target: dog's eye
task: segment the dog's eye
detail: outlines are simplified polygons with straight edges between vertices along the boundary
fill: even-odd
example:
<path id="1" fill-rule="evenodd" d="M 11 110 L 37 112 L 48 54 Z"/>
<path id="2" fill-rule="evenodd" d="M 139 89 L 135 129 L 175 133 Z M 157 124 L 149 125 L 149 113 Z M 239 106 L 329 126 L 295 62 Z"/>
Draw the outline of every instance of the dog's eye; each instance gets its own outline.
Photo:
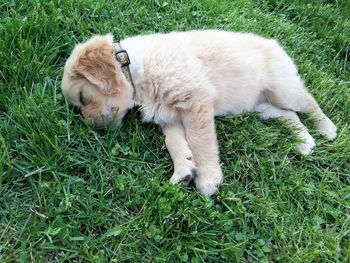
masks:
<path id="1" fill-rule="evenodd" d="M 81 91 L 79 94 L 79 98 L 80 102 L 83 106 L 85 106 L 85 102 Z"/>

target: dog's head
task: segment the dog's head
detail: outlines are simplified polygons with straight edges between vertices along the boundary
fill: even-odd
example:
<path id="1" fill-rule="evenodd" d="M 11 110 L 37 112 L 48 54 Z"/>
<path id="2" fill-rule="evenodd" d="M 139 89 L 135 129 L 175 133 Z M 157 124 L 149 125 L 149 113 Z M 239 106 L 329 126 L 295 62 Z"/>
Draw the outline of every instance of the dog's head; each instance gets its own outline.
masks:
<path id="1" fill-rule="evenodd" d="M 133 106 L 133 98 L 132 100 L 133 89 L 131 85 L 127 80 L 124 75 L 119 64 L 116 60 L 114 54 L 115 50 L 114 47 L 112 34 L 102 36 L 98 35 L 94 36 L 87 41 L 76 46 L 65 64 L 62 82 L 62 91 L 68 102 L 80 108 L 85 119 L 88 123 L 99 127 L 104 126 L 114 126 L 120 124 L 128 109 Z"/>

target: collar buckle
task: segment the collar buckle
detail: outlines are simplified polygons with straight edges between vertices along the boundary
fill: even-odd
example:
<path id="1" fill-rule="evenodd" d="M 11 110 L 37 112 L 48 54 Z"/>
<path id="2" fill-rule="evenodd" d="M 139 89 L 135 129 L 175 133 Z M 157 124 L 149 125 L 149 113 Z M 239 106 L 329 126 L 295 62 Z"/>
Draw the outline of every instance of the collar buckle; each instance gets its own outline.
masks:
<path id="1" fill-rule="evenodd" d="M 115 55 L 116 59 L 121 65 L 121 67 L 125 67 L 130 65 L 130 61 L 127 51 L 123 49 L 119 49 L 121 50 L 115 51 Z"/>

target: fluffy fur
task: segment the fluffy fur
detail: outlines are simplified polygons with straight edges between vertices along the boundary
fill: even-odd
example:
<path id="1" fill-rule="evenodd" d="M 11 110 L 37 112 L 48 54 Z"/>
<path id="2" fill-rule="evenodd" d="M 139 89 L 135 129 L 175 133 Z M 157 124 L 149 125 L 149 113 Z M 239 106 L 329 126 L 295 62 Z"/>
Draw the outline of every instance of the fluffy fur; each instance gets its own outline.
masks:
<path id="1" fill-rule="evenodd" d="M 166 138 L 166 144 L 174 164 L 174 173 L 170 180 L 173 183 L 193 178 L 197 188 L 204 195 L 212 195 L 222 181 L 222 172 L 220 167 L 218 148 L 213 116 L 225 114 L 239 114 L 243 112 L 257 111 L 263 119 L 274 118 L 284 118 L 303 142 L 295 148 L 302 154 L 310 154 L 315 146 L 314 140 L 300 120 L 296 112 L 311 113 L 314 117 L 318 131 L 330 140 L 336 138 L 336 127 L 322 111 L 314 99 L 306 90 L 295 65 L 291 59 L 276 41 L 249 34 L 211 30 L 206 31 L 176 32 L 132 37 L 121 41 L 122 47 L 127 50 L 131 61 L 131 71 L 135 85 L 135 97 L 133 88 L 125 78 L 118 63 L 114 60 L 112 35 L 95 36 L 86 42 L 75 47 L 65 66 L 62 84 L 63 92 L 69 102 L 81 108 L 84 116 L 90 122 L 98 126 L 105 124 L 115 125 L 120 123 L 127 110 L 134 106 L 141 106 L 145 121 L 153 121 L 161 126 Z"/>

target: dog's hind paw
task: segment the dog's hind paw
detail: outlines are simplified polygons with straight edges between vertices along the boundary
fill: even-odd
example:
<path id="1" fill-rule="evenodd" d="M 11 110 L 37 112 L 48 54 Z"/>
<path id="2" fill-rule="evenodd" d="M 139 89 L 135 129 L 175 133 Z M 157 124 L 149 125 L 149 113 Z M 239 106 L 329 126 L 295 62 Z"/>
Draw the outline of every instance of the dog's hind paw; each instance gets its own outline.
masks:
<path id="1" fill-rule="evenodd" d="M 328 118 L 322 119 L 324 120 L 319 121 L 318 125 L 318 129 L 321 134 L 327 138 L 327 140 L 333 140 L 336 138 L 337 134 L 337 128 L 333 122 Z"/>
<path id="2" fill-rule="evenodd" d="M 311 154 L 314 150 L 315 146 L 315 143 L 313 142 L 308 142 L 310 143 L 306 143 L 298 144 L 295 148 L 295 150 L 299 153 L 303 155 L 307 155 Z"/>

